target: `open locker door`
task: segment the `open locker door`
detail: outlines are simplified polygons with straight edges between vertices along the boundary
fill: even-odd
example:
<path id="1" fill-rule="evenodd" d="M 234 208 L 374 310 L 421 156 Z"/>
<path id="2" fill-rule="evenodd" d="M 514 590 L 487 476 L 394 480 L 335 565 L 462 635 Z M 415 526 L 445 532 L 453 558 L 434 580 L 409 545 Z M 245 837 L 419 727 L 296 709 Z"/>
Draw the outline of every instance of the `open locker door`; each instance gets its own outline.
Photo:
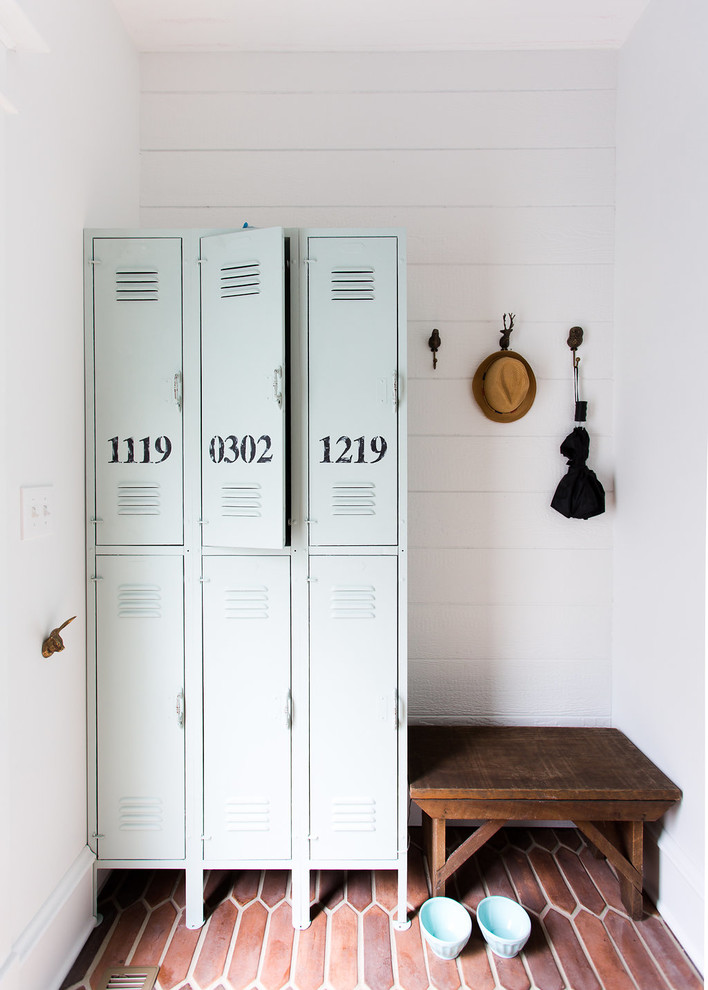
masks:
<path id="1" fill-rule="evenodd" d="M 250 548 L 279 548 L 285 546 L 285 443 L 285 291 L 284 232 L 281 227 L 204 236 L 201 240 L 202 459 L 202 493 L 203 545 L 209 547 Z"/>

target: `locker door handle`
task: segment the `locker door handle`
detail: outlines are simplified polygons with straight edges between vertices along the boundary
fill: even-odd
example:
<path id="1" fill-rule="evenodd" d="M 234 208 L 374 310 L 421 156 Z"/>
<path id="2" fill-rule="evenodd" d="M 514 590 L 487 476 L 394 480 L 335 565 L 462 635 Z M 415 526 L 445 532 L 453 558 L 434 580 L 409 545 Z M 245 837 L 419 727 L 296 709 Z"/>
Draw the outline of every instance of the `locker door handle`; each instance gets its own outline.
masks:
<path id="1" fill-rule="evenodd" d="M 400 727 L 399 698 L 399 693 L 397 689 L 394 689 L 393 708 L 393 716 L 394 730 L 397 731 Z"/>
<path id="2" fill-rule="evenodd" d="M 182 390 L 182 374 L 179 370 L 174 376 L 174 381 L 173 386 L 174 396 L 179 412 L 182 413 L 182 403 L 183 399 Z"/>
<path id="3" fill-rule="evenodd" d="M 291 690 L 288 690 L 286 698 L 286 702 L 285 706 L 286 726 L 288 730 L 292 729 L 293 719 L 293 711 L 292 694 Z"/>
<path id="4" fill-rule="evenodd" d="M 398 373 L 396 370 L 393 374 L 392 390 L 393 398 L 393 408 L 394 412 L 398 412 L 399 400 L 399 384 Z"/>
<path id="5" fill-rule="evenodd" d="M 283 391 L 282 387 L 283 375 L 283 368 L 281 366 L 274 369 L 273 387 L 274 391 L 274 395 L 279 408 L 282 408 L 283 402 Z"/>
<path id="6" fill-rule="evenodd" d="M 176 701 L 176 708 L 177 724 L 180 729 L 184 728 L 185 713 L 184 706 L 184 691 L 182 690 L 177 694 Z"/>

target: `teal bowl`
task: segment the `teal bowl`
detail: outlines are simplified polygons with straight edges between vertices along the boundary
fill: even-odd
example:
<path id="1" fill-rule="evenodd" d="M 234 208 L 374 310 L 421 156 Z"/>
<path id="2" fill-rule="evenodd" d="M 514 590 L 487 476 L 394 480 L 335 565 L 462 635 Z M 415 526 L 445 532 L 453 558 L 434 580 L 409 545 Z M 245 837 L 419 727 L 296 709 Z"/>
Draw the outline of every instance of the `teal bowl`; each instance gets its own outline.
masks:
<path id="1" fill-rule="evenodd" d="M 531 922 L 528 914 L 523 907 L 514 900 L 500 895 L 485 897 L 477 906 L 476 919 L 483 936 L 493 952 L 504 959 L 516 956 L 526 944 L 531 932 Z"/>

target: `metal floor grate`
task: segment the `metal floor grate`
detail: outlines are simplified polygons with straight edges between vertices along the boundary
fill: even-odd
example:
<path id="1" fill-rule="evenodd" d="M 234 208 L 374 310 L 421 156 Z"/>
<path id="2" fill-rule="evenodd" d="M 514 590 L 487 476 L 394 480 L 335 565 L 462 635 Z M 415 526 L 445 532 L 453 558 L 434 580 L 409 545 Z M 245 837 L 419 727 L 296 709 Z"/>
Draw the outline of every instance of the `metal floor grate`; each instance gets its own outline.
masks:
<path id="1" fill-rule="evenodd" d="M 159 967 L 151 967 L 121 966 L 123 967 L 111 967 L 104 972 L 96 990 L 152 990 L 157 979 Z"/>

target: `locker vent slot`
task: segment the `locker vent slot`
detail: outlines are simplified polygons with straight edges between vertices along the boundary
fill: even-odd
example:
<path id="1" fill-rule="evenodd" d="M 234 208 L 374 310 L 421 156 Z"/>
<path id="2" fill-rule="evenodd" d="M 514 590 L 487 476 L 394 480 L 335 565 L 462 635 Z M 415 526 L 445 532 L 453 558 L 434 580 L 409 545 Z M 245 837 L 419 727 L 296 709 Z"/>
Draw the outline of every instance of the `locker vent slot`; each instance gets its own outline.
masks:
<path id="1" fill-rule="evenodd" d="M 256 484 L 249 485 L 235 485 L 223 486 L 221 490 L 221 501 L 222 515 L 228 517 L 260 517 L 262 513 L 262 499 L 261 486 Z"/>
<path id="2" fill-rule="evenodd" d="M 257 260 L 221 268 L 220 285 L 220 294 L 222 299 L 260 294 L 260 264 Z"/>
<path id="3" fill-rule="evenodd" d="M 332 487 L 332 513 L 336 516 L 373 516 L 376 512 L 376 500 L 375 485 L 371 483 L 352 484 L 336 485 Z"/>
<path id="4" fill-rule="evenodd" d="M 354 268 L 340 268 L 331 271 L 331 300 L 358 300 L 362 301 L 373 300 L 375 296 L 374 291 L 375 280 L 374 275 L 374 269 Z"/>
<path id="5" fill-rule="evenodd" d="M 162 601 L 159 585 L 139 585 L 121 585 L 118 595 L 118 618 L 162 618 L 161 606 Z"/>
<path id="6" fill-rule="evenodd" d="M 147 798 L 128 797 L 120 799 L 119 818 L 119 830 L 124 831 L 161 831 L 163 827 L 163 820 L 162 801 L 158 798 Z"/>
<path id="7" fill-rule="evenodd" d="M 101 980 L 96 990 L 153 990 L 159 973 L 159 967 L 120 966 L 107 968 L 101 976 Z"/>
<path id="8" fill-rule="evenodd" d="M 159 483 L 137 483 L 125 482 L 118 484 L 117 494 L 118 500 L 118 515 L 160 515 L 160 502 Z"/>
<path id="9" fill-rule="evenodd" d="M 376 590 L 374 586 L 368 585 L 360 586 L 334 586 L 330 595 L 330 614 L 332 619 L 374 619 L 376 610 Z"/>
<path id="10" fill-rule="evenodd" d="M 331 819 L 333 831 L 344 832 L 370 832 L 376 830 L 376 801 L 372 798 L 353 798 L 349 799 L 333 799 L 331 807 Z"/>
<path id="11" fill-rule="evenodd" d="M 239 589 L 227 589 L 225 593 L 224 611 L 226 619 L 267 619 L 269 615 L 269 602 L 268 589 L 265 585 L 251 588 Z"/>
<path id="12" fill-rule="evenodd" d="M 247 798 L 243 799 L 233 799 L 226 802 L 225 807 L 225 829 L 230 832 L 241 831 L 270 831 L 271 826 L 270 817 L 270 800 L 262 798 Z"/>
<path id="13" fill-rule="evenodd" d="M 158 272 L 150 270 L 136 271 L 116 271 L 116 301 L 158 301 Z"/>

